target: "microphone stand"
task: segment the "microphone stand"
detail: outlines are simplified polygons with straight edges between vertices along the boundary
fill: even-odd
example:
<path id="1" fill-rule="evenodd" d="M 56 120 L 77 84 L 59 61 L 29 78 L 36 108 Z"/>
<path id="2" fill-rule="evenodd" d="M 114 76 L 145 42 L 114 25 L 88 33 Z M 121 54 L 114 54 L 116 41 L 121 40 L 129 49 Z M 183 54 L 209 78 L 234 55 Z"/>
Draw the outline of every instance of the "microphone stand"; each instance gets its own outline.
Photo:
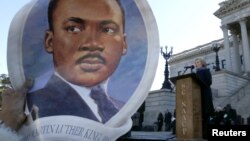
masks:
<path id="1" fill-rule="evenodd" d="M 183 73 L 181 74 L 184 75 L 189 68 L 189 67 L 185 67 L 185 69 Z M 193 73 L 193 71 L 194 67 L 190 67 L 191 70 L 191 73 Z"/>
<path id="2" fill-rule="evenodd" d="M 186 67 L 183 73 L 181 74 L 184 75 L 185 74 L 188 68 Z"/>

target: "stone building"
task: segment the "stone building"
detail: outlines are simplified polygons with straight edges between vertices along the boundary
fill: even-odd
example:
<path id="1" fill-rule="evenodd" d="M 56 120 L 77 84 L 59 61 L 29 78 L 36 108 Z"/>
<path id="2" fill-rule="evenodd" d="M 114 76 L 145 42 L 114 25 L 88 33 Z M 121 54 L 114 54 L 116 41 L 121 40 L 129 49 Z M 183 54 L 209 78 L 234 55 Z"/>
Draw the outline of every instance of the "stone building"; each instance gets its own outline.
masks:
<path id="1" fill-rule="evenodd" d="M 194 60 L 199 57 L 205 59 L 209 68 L 212 73 L 213 82 L 211 87 L 213 92 L 213 100 L 215 107 L 218 106 L 223 107 L 227 104 L 231 104 L 234 109 L 236 109 L 237 113 L 246 119 L 250 114 L 250 65 L 250 16 L 250 0 L 228 0 L 220 3 L 220 8 L 213 14 L 221 20 L 221 27 L 224 37 L 196 47 L 173 55 L 169 60 L 169 64 L 170 78 L 186 73 L 190 73 L 192 69 L 185 69 L 185 66 L 190 66 L 194 64 Z M 148 98 L 146 100 L 146 107 L 144 124 L 153 124 L 153 122 L 156 118 L 158 112 L 165 112 L 167 109 L 173 112 L 175 108 L 175 93 L 167 90 L 150 91 Z M 220 70 L 216 70 L 216 55 L 215 48 L 219 48 L 218 55 L 219 66 Z"/>

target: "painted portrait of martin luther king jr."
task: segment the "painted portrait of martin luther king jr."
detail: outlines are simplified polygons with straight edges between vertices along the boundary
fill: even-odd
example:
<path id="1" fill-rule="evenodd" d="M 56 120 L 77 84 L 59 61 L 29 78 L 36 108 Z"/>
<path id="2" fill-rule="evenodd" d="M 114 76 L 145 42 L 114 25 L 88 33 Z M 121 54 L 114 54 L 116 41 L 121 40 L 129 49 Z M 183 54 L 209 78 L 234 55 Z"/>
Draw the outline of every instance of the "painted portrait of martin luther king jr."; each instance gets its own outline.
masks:
<path id="1" fill-rule="evenodd" d="M 98 2 L 91 0 L 48 0 L 50 1 L 37 0 L 37 2 L 33 2 L 32 7 L 27 15 L 22 34 L 22 65 L 24 78 L 33 78 L 35 82 L 32 88 L 27 95 L 27 110 L 30 111 L 35 104 L 38 108 L 38 118 L 68 115 L 90 119 L 104 124 L 107 122 L 123 109 L 127 113 L 132 114 L 142 103 L 146 97 L 146 93 L 150 88 L 155 71 L 148 68 L 156 68 L 158 56 L 158 49 L 151 47 L 156 37 L 149 38 L 151 35 L 144 17 L 147 13 L 143 13 L 140 9 L 143 5 L 133 0 L 97 0 Z M 14 72 L 11 65 L 8 67 Z M 12 76 L 12 79 L 19 79 Z M 122 112 L 120 117 L 123 117 Z"/>

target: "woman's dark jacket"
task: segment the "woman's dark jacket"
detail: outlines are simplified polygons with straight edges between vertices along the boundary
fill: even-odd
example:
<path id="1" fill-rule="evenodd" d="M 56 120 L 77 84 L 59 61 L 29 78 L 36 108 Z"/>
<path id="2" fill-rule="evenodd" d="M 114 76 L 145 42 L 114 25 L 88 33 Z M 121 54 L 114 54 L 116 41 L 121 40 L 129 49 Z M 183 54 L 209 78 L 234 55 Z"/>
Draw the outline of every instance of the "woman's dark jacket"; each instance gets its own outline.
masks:
<path id="1" fill-rule="evenodd" d="M 212 77 L 209 69 L 202 67 L 203 68 L 198 68 L 196 71 L 196 73 L 199 79 L 200 79 L 202 84 L 200 86 L 201 90 L 201 94 L 202 110 L 202 115 L 206 117 L 212 116 L 214 112 L 214 108 L 212 98 L 212 94 L 211 87 L 210 87 L 212 83 Z"/>

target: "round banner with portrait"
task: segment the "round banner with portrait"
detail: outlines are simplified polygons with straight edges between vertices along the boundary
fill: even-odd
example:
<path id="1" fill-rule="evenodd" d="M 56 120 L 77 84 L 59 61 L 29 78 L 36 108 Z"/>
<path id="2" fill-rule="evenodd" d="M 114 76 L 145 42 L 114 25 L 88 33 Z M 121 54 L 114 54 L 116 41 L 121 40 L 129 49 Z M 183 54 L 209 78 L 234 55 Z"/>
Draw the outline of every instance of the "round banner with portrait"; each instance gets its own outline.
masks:
<path id="1" fill-rule="evenodd" d="M 146 99 L 154 79 L 158 62 L 159 48 L 158 29 L 152 12 L 146 0 L 100 0 L 96 1 L 90 0 L 32 0 L 17 13 L 12 22 L 9 33 L 7 59 L 9 75 L 13 86 L 16 89 L 20 88 L 27 79 L 31 79 L 35 82 L 27 95 L 27 100 L 26 113 L 29 114 L 34 105 L 38 108 L 37 116 L 32 118 L 32 126 L 36 127 L 35 131 L 39 136 L 45 140 L 58 140 L 68 138 L 78 141 L 83 140 L 89 141 L 96 140 L 114 140 L 128 131 L 131 127 L 131 117 Z M 25 126 L 22 133 L 29 128 Z"/>

